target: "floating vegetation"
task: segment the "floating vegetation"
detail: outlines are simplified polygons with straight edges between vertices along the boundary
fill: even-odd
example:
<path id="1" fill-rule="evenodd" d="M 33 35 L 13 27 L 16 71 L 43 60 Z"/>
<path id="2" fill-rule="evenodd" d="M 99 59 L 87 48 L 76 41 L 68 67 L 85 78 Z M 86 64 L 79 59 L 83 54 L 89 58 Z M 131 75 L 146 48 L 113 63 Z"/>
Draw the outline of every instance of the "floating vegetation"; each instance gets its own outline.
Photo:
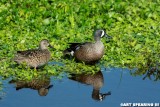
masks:
<path id="1" fill-rule="evenodd" d="M 145 0 L 134 0 L 126 1 L 118 0 L 114 1 L 110 0 L 95 0 L 97 1 L 89 0 L 69 0 L 65 0 L 61 1 L 57 0 L 52 1 L 48 0 L 41 1 L 33 0 L 35 1 L 9 0 L 1 0 L 0 5 L 0 74 L 3 78 L 14 77 L 25 79 L 30 79 L 42 73 L 46 74 L 55 75 L 59 75 L 61 72 L 66 71 L 78 73 L 83 72 L 95 72 L 100 69 L 100 65 L 106 67 L 114 66 L 115 67 L 128 68 L 132 69 L 137 67 L 137 71 L 133 74 L 145 74 L 152 68 L 156 67 L 155 71 L 159 74 L 160 57 L 160 11 L 159 0 L 151 0 L 146 2 Z M 82 63 L 76 63 L 73 58 L 71 61 L 70 59 L 67 60 L 63 59 L 63 55 L 62 51 L 68 47 L 69 47 L 67 43 L 72 42 L 77 42 L 92 41 L 93 37 L 92 32 L 96 29 L 100 29 L 102 28 L 106 30 L 106 31 L 113 39 L 106 43 L 106 40 L 102 40 L 105 46 L 105 54 L 98 64 L 94 66 L 86 65 Z M 44 72 L 38 72 L 28 68 L 22 65 L 16 66 L 12 59 L 17 50 L 26 50 L 36 48 L 36 44 L 43 39 L 49 39 L 49 40 L 54 48 L 54 50 L 50 50 L 52 55 L 52 60 L 49 61 L 61 62 L 65 66 L 51 65 L 46 66 L 40 71 Z"/>

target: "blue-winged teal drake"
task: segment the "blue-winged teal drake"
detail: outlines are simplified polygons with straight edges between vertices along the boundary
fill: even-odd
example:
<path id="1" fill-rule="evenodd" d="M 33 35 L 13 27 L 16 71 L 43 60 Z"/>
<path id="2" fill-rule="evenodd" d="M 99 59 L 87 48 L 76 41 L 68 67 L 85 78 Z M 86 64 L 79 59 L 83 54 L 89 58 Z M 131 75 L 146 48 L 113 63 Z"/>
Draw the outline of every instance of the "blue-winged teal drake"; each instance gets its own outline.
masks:
<path id="1" fill-rule="evenodd" d="M 17 53 L 14 58 L 14 61 L 19 64 L 26 63 L 29 67 L 34 68 L 35 68 L 35 69 L 44 65 L 49 61 L 50 57 L 51 57 L 50 52 L 48 49 L 48 46 L 52 48 L 52 47 L 49 42 L 48 40 L 44 39 L 40 41 L 39 48 L 37 49 L 28 50 L 24 51 L 17 51 Z"/>
<path id="2" fill-rule="evenodd" d="M 13 83 L 17 86 L 15 87 L 17 91 L 24 88 L 29 88 L 35 90 L 37 90 L 39 95 L 42 96 L 46 96 L 48 94 L 49 90 L 49 89 L 53 87 L 53 85 L 50 85 L 50 78 L 46 77 L 42 77 L 40 78 L 36 78 L 30 81 L 18 80 L 13 80 L 9 81 L 9 83 Z"/>
<path id="3" fill-rule="evenodd" d="M 71 77 L 69 79 L 79 82 L 85 84 L 93 86 L 92 97 L 95 101 L 96 100 L 100 101 L 104 100 L 104 99 L 107 95 L 111 95 L 111 92 L 105 93 L 104 94 L 100 93 L 100 90 L 104 84 L 104 80 L 103 75 L 101 71 L 98 72 L 93 75 L 91 73 L 90 75 L 86 74 L 71 74 Z"/>
<path id="4" fill-rule="evenodd" d="M 105 36 L 105 37 L 110 38 L 112 38 L 106 34 L 104 30 L 96 30 L 94 34 L 94 38 L 95 42 L 91 42 L 79 43 L 69 43 L 70 45 L 71 46 L 67 49 L 63 51 L 64 55 L 68 55 L 68 54 L 75 57 L 76 59 L 76 60 L 84 62 L 88 64 L 97 62 L 97 61 L 101 59 L 104 54 L 104 49 L 105 49 L 103 44 L 101 40 L 101 38 Z"/>

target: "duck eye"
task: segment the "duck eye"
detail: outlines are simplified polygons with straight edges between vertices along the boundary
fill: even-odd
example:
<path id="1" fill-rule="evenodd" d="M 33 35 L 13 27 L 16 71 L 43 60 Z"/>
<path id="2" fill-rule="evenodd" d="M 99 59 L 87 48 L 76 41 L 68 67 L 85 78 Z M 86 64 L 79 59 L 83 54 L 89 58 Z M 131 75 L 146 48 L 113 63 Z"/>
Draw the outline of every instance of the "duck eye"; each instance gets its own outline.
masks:
<path id="1" fill-rule="evenodd" d="M 44 41 L 43 45 L 47 45 L 46 41 L 45 43 Z"/>

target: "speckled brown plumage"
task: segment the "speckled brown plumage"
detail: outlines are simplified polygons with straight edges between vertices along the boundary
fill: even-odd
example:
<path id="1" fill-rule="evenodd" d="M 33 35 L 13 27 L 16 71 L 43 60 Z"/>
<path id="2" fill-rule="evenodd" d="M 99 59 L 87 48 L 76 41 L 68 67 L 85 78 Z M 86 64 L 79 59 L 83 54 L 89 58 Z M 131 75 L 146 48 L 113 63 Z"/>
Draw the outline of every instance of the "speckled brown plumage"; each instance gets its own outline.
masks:
<path id="1" fill-rule="evenodd" d="M 76 59 L 76 60 L 84 62 L 88 64 L 97 62 L 99 60 L 103 57 L 105 48 L 104 47 L 103 43 L 101 41 L 101 37 L 104 37 L 105 36 L 110 38 L 105 32 L 104 30 L 96 30 L 94 36 L 94 38 L 95 42 L 91 42 L 79 43 L 69 43 L 70 45 L 70 47 L 65 50 L 64 49 L 64 53 L 63 51 L 64 55 L 68 55 L 69 54 L 75 57 Z"/>
<path id="2" fill-rule="evenodd" d="M 29 67 L 34 68 L 40 67 L 46 64 L 49 60 L 51 56 L 49 49 L 48 51 L 48 46 L 49 46 L 51 47 L 48 41 L 48 40 L 45 39 L 41 41 L 38 49 L 35 49 L 23 51 L 17 51 L 17 53 L 14 58 L 14 61 L 18 63 L 19 64 L 26 63 Z"/>
<path id="3" fill-rule="evenodd" d="M 78 61 L 82 61 L 88 64 L 89 63 L 93 63 L 101 59 L 104 54 L 104 46 L 102 42 L 98 42 L 94 43 L 89 43 L 82 45 L 79 49 L 74 52 L 75 59 L 76 58 Z"/>

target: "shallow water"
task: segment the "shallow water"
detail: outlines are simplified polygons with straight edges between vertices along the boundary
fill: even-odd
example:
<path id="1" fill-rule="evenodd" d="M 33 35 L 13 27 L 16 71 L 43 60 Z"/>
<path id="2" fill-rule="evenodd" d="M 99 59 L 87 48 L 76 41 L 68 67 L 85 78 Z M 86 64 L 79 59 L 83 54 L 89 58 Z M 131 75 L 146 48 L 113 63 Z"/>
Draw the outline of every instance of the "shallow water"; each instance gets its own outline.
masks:
<path id="1" fill-rule="evenodd" d="M 160 87 L 160 81 L 156 81 L 156 82 L 149 80 L 148 79 L 142 80 L 143 77 L 139 76 L 135 77 L 131 76 L 128 69 L 111 68 L 109 69 L 102 69 L 103 76 L 104 80 L 104 85 L 101 87 L 100 92 L 103 93 L 111 91 L 111 95 L 106 96 L 106 98 L 102 101 L 98 101 L 93 99 L 92 97 L 92 93 L 93 87 L 89 85 L 82 84 L 76 81 L 74 81 L 65 77 L 60 80 L 55 79 L 51 77 L 51 83 L 49 84 L 53 84 L 53 86 L 49 91 L 47 95 L 48 96 L 39 96 L 37 90 L 33 90 L 28 88 L 24 88 L 17 91 L 16 92 L 15 85 L 16 84 L 8 84 L 9 80 L 3 81 L 4 85 L 4 89 L 1 93 L 2 99 L 0 101 L 0 107 L 54 107 L 104 107 L 119 107 L 121 103 L 160 103 L 160 97 L 159 93 Z M 2 93 L 6 94 L 2 96 Z"/>

